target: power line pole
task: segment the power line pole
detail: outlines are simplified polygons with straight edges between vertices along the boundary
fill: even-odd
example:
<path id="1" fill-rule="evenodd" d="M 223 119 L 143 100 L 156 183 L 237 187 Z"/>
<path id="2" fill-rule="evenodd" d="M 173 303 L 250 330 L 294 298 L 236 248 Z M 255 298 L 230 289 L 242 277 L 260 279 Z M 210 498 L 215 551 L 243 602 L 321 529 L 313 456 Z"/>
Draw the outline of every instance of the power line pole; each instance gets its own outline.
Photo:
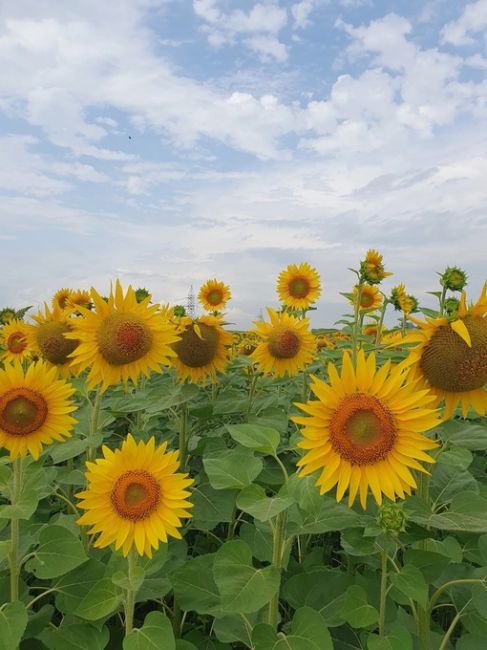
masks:
<path id="1" fill-rule="evenodd" d="M 193 289 L 193 285 L 191 285 L 187 296 L 187 302 L 186 307 L 187 315 L 192 318 L 195 318 L 195 297 Z"/>

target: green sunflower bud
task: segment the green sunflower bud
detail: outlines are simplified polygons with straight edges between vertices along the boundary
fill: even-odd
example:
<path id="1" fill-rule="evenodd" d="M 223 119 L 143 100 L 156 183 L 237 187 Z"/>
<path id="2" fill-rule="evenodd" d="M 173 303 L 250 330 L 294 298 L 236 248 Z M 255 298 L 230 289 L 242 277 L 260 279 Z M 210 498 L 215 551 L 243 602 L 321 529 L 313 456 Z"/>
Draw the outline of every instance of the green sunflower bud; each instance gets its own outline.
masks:
<path id="1" fill-rule="evenodd" d="M 148 297 L 151 297 L 151 294 L 144 288 L 138 288 L 135 292 L 136 299 L 138 303 L 140 303 Z"/>
<path id="2" fill-rule="evenodd" d="M 402 504 L 396 503 L 385 503 L 379 509 L 377 519 L 378 525 L 386 532 L 396 537 L 401 532 L 405 532 L 406 528 L 406 516 L 403 510 Z"/>
<path id="3" fill-rule="evenodd" d="M 7 324 L 8 322 L 16 317 L 16 311 L 12 308 L 6 307 L 0 311 L 0 323 L 3 324 Z"/>
<path id="4" fill-rule="evenodd" d="M 441 276 L 440 281 L 441 285 L 452 291 L 461 291 L 466 286 L 467 282 L 467 276 L 465 272 L 457 267 L 447 267 Z"/>
<path id="5" fill-rule="evenodd" d="M 186 310 L 184 306 L 182 305 L 176 305 L 174 308 L 173 313 L 174 311 L 174 316 L 180 318 L 180 317 L 184 317 L 186 314 Z"/>
<path id="6" fill-rule="evenodd" d="M 445 300 L 444 305 L 445 312 L 448 318 L 453 320 L 457 319 L 460 302 L 456 297 L 450 297 Z"/>

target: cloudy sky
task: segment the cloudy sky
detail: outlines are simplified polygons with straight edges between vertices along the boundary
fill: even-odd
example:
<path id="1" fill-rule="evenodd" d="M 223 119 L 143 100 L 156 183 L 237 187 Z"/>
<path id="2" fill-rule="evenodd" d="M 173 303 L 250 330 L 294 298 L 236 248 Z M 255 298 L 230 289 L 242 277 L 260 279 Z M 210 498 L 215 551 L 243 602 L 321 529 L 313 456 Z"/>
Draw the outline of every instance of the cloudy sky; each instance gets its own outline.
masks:
<path id="1" fill-rule="evenodd" d="M 182 302 L 191 284 L 196 288 L 211 276 L 231 284 L 233 299 L 227 316 L 240 327 L 247 327 L 265 304 L 276 305 L 274 289 L 278 272 L 289 263 L 308 261 L 319 270 L 325 288 L 312 324 L 329 325 L 345 310 L 339 292 L 349 290 L 354 278 L 347 268 L 355 266 L 368 248 L 379 249 L 392 276 L 385 288 L 401 281 L 427 304 L 426 291 L 437 288 L 435 272 L 455 263 L 468 270 L 472 294 L 478 294 L 487 272 L 487 0 L 116 0 L 3 0 L 0 6 L 0 243 L 1 254 L 0 305 L 39 304 L 61 286 L 86 288 L 94 284 L 105 294 L 111 278 L 146 287 L 162 302 Z"/>

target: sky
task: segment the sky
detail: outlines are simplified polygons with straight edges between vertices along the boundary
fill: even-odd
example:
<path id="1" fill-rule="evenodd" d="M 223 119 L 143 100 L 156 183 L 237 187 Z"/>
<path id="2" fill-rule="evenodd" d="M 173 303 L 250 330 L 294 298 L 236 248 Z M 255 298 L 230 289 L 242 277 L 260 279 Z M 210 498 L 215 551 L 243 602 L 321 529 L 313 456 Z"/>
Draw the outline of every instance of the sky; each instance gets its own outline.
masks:
<path id="1" fill-rule="evenodd" d="M 349 292 L 355 279 L 351 272 L 370 247 L 380 251 L 392 276 L 383 284 L 386 292 L 401 281 L 425 305 L 432 305 L 427 292 L 438 288 L 438 275 L 449 264 L 467 270 L 472 299 L 477 297 L 487 273 L 487 0 L 117 0 L 117 4 L 97 0 L 1 0 L 0 11 L 0 306 L 38 306 L 60 287 L 95 288 L 106 295 L 111 279 L 149 289 L 157 302 L 183 303 L 191 285 L 195 292 L 209 277 L 225 281 L 233 290 L 226 320 L 246 329 L 266 305 L 278 307 L 275 289 L 278 273 L 290 263 L 308 262 L 319 271 L 324 289 L 311 320 L 314 327 L 331 326 L 348 308 L 339 292 Z"/>

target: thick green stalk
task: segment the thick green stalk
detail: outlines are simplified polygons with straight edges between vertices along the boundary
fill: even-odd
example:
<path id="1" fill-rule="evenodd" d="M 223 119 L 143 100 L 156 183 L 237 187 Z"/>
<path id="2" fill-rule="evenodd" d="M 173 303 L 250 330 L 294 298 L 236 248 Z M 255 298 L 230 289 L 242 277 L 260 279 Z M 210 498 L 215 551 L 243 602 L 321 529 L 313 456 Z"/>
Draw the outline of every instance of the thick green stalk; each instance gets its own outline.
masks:
<path id="1" fill-rule="evenodd" d="M 353 366 L 356 367 L 356 363 L 359 343 L 358 342 L 360 331 L 360 304 L 362 295 L 362 291 L 363 283 L 359 282 L 357 286 L 357 295 L 355 299 L 354 308 L 354 319 L 352 327 L 352 358 Z"/>
<path id="2" fill-rule="evenodd" d="M 126 636 L 133 630 L 133 623 L 136 591 L 130 586 L 127 590 L 125 604 L 125 634 Z M 137 553 L 135 547 L 133 545 L 128 554 L 128 575 L 129 585 L 132 585 L 134 571 L 137 559 Z"/>
<path id="3" fill-rule="evenodd" d="M 284 535 L 286 520 L 286 511 L 277 514 L 275 521 L 273 539 L 273 545 L 272 566 L 281 571 L 283 562 L 285 540 Z M 277 629 L 280 588 L 269 603 L 268 620 L 269 623 L 275 631 Z"/>
<path id="4" fill-rule="evenodd" d="M 430 609 L 427 605 L 426 609 L 425 609 L 418 605 L 418 633 L 420 644 L 420 650 L 430 650 L 431 646 L 430 629 Z M 419 473 L 418 478 L 418 483 L 417 496 L 422 499 L 425 504 L 430 508 L 429 489 L 429 475 Z M 427 550 L 427 545 L 426 540 L 421 540 L 419 546 L 421 550 Z"/>
<path id="5" fill-rule="evenodd" d="M 11 520 L 11 541 L 9 557 L 8 557 L 10 573 L 10 596 L 11 602 L 18 601 L 19 563 L 19 519 L 14 516 Z M 13 470 L 13 484 L 11 498 L 11 504 L 16 507 L 20 497 L 22 486 L 22 458 L 16 458 L 13 462 L 12 468 Z"/>
<path id="6" fill-rule="evenodd" d="M 187 430 L 188 414 L 188 407 L 186 402 L 181 405 L 181 410 L 179 426 L 179 440 L 180 462 L 180 468 L 183 473 L 186 469 L 188 450 Z"/>
<path id="7" fill-rule="evenodd" d="M 90 421 L 90 440 L 97 433 L 98 427 L 99 412 L 100 412 L 102 394 L 101 387 L 98 387 L 94 403 L 92 407 L 92 411 Z M 93 446 L 90 445 L 87 451 L 87 459 L 91 461 L 95 459 L 97 447 Z"/>
<path id="8" fill-rule="evenodd" d="M 252 409 L 256 386 L 258 376 L 257 372 L 253 371 L 252 377 L 250 382 L 249 395 L 247 410 L 247 420 L 248 418 Z"/>
<path id="9" fill-rule="evenodd" d="M 384 636 L 386 606 L 387 586 L 387 538 L 384 538 L 381 548 L 381 572 L 380 595 L 379 620 L 379 636 Z"/>
<path id="10" fill-rule="evenodd" d="M 384 300 L 383 305 L 381 311 L 380 319 L 377 326 L 377 329 L 375 341 L 375 345 L 378 345 L 380 341 L 382 333 L 382 329 L 385 317 L 386 310 L 389 303 L 388 299 L 384 296 Z"/>

